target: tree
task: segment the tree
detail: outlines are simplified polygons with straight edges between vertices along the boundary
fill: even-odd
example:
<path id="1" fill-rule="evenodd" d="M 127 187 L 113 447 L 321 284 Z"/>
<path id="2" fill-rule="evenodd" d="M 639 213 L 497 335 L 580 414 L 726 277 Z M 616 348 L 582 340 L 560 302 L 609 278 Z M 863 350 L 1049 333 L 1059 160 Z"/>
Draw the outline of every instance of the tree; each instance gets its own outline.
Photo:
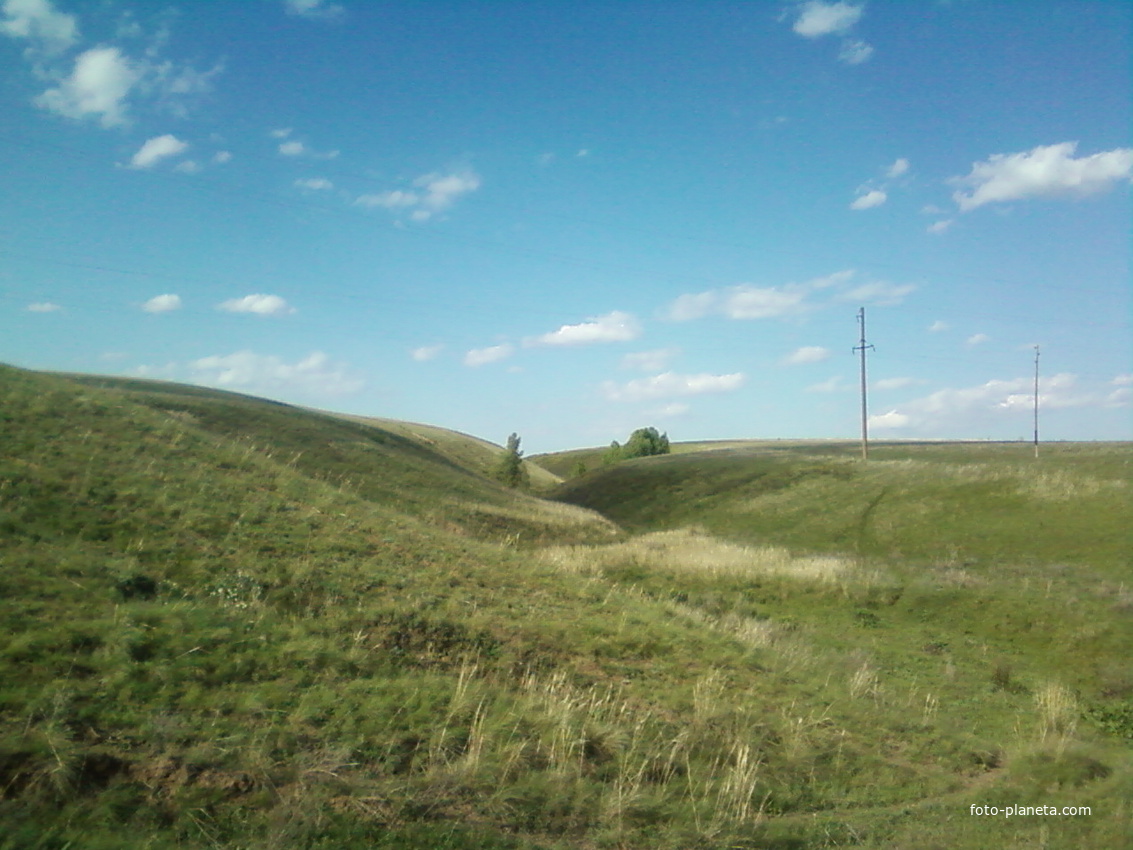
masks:
<path id="1" fill-rule="evenodd" d="M 508 437 L 505 450 L 498 462 L 495 471 L 495 477 L 510 488 L 526 487 L 529 482 L 529 474 L 522 461 L 522 452 L 520 448 L 520 438 L 515 432 Z"/>
<path id="2" fill-rule="evenodd" d="M 658 432 L 654 427 L 636 429 L 623 447 L 615 440 L 603 455 L 603 464 L 609 464 L 622 460 L 670 453 L 670 442 L 667 434 Z"/>

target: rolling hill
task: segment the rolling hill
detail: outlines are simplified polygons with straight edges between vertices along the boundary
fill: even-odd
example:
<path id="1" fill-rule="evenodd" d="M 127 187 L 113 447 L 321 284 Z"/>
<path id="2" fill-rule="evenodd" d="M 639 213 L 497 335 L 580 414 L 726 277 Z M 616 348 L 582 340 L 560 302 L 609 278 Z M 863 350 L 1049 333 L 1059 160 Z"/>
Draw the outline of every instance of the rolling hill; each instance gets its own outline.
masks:
<path id="1" fill-rule="evenodd" d="M 899 448 L 865 468 L 821 446 L 729 457 L 723 451 L 630 461 L 565 482 L 555 503 L 502 488 L 482 475 L 487 448 L 423 426 L 349 419 L 213 390 L 91 377 L 71 378 L 0 368 L 0 848 L 264 847 L 593 848 L 1120 846 L 1129 833 L 1133 683 L 1126 660 L 1132 634 L 1127 536 L 1129 447 L 1070 447 L 1030 473 L 992 447 Z M 970 816 L 971 804 L 1091 806 L 1091 815 L 1008 819 Z"/>

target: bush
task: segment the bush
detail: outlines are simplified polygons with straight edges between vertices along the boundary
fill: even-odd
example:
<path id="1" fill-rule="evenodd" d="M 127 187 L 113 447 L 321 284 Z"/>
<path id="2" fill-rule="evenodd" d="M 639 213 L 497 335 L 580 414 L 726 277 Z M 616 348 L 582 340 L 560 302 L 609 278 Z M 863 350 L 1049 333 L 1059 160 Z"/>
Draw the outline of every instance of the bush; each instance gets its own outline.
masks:
<path id="1" fill-rule="evenodd" d="M 625 445 L 621 445 L 616 441 L 612 442 L 610 447 L 603 456 L 603 462 L 607 464 L 634 458 L 666 454 L 670 453 L 670 442 L 666 433 L 659 433 L 655 427 L 639 428 L 633 432 Z"/>

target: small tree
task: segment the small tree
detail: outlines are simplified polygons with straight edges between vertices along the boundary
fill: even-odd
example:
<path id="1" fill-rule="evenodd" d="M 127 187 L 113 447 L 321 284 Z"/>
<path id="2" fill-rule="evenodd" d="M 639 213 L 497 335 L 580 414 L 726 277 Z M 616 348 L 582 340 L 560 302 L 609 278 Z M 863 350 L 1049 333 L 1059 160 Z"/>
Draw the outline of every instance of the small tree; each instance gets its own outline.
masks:
<path id="1" fill-rule="evenodd" d="M 512 433 L 507 440 L 505 451 L 501 456 L 495 471 L 495 477 L 510 488 L 526 487 L 529 482 L 529 474 L 522 461 L 522 452 L 520 448 L 520 438 L 516 433 Z"/>

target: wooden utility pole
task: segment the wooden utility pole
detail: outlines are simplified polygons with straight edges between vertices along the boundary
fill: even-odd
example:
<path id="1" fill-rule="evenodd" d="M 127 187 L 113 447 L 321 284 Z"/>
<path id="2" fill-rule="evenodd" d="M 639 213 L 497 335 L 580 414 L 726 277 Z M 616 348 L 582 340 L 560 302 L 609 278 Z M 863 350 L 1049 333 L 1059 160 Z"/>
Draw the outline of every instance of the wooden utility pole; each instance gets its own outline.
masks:
<path id="1" fill-rule="evenodd" d="M 861 413 L 862 457 L 863 461 L 868 460 L 868 417 L 867 392 L 866 351 L 874 347 L 866 343 L 865 318 L 865 311 L 863 306 L 856 315 L 860 326 L 860 338 L 859 345 L 852 350 L 860 353 L 861 373 Z"/>
<path id="2" fill-rule="evenodd" d="M 1039 357 L 1040 351 L 1038 345 L 1034 345 L 1035 352 L 1034 395 L 1034 456 L 1037 460 L 1039 456 Z"/>

